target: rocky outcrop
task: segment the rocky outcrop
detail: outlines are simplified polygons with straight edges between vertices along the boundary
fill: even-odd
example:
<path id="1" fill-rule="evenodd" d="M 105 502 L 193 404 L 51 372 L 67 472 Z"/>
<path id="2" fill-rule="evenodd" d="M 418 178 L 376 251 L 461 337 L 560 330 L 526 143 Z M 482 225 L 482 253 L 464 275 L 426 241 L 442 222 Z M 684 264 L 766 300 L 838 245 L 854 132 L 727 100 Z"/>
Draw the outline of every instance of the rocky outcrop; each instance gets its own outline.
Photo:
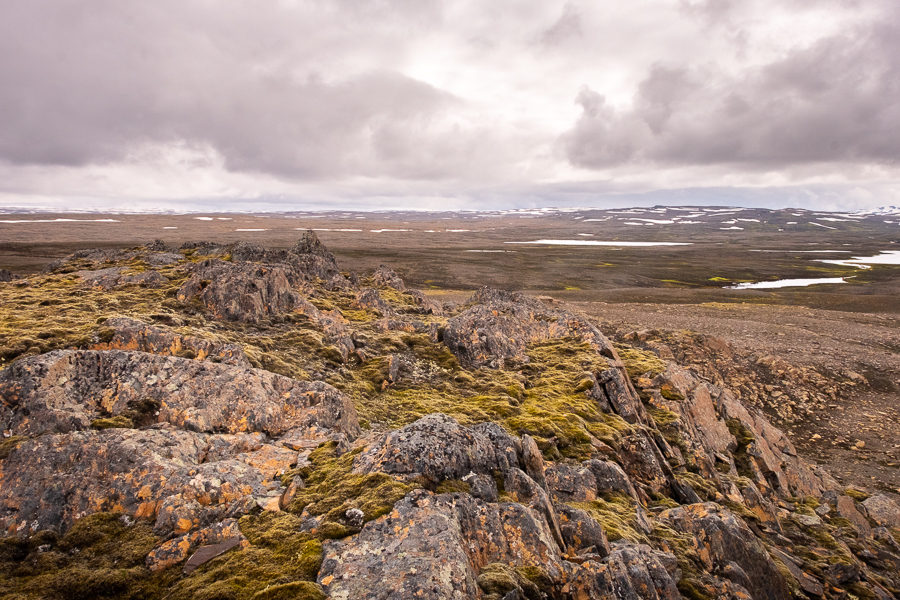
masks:
<path id="1" fill-rule="evenodd" d="M 354 461 L 354 470 L 361 473 L 378 472 L 400 475 L 408 478 L 423 477 L 435 483 L 451 479 L 460 479 L 472 472 L 489 474 L 495 471 L 504 472 L 513 467 L 518 467 L 522 443 L 508 435 L 500 428 L 492 424 L 468 428 L 461 426 L 451 417 L 441 414 L 431 414 L 403 428 L 385 434 Z"/>
<path id="2" fill-rule="evenodd" d="M 16 435 L 0 470 L 0 527 L 10 535 L 24 535 L 40 529 L 65 530 L 76 518 L 99 511 L 120 512 L 138 518 L 153 519 L 157 533 L 182 536 L 155 554 L 150 563 L 160 568 L 186 558 L 184 554 L 199 544 L 232 542 L 192 531 L 260 507 L 277 511 L 285 489 L 277 478 L 299 462 L 298 448 L 312 448 L 330 438 L 345 442 L 359 432 L 354 406 L 340 392 L 321 382 L 300 382 L 259 369 L 132 351 L 73 351 L 69 350 L 22 359 L 0 373 L 0 414 L 4 435 Z M 172 337 L 141 327 L 142 334 L 130 339 L 171 347 Z M 134 322 L 125 320 L 125 331 L 135 331 Z"/>
<path id="3" fill-rule="evenodd" d="M 544 522 L 534 510 L 515 503 L 490 504 L 459 494 L 435 495 L 421 491 L 412 493 L 396 505 L 390 514 L 366 525 L 358 536 L 352 540 L 329 542 L 325 547 L 325 556 L 318 580 L 331 598 L 421 598 L 425 599 L 480 598 L 486 593 L 510 593 L 522 586 L 513 574 L 520 573 L 538 587 L 538 597 L 567 598 L 680 598 L 675 584 L 677 568 L 673 557 L 642 546 L 617 548 L 604 558 L 598 554 L 580 564 L 564 560 Z M 498 564 L 507 566 L 506 570 L 496 568 Z"/>
<path id="4" fill-rule="evenodd" d="M 738 583 L 748 589 L 754 599 L 775 600 L 791 598 L 788 584 L 780 573 L 771 557 L 744 521 L 726 509 L 714 503 L 687 505 L 665 511 L 658 516 L 658 520 L 678 531 L 691 534 L 696 551 L 708 570 L 725 569 L 733 562 L 744 574 Z M 731 566 L 731 572 L 737 571 Z"/>
<path id="5" fill-rule="evenodd" d="M 561 309 L 551 308 L 535 299 L 516 292 L 509 292 L 482 287 L 468 302 L 469 308 L 449 320 L 444 335 L 444 341 L 463 363 L 467 365 L 501 367 L 508 363 L 527 363 L 526 349 L 528 344 L 553 339 L 572 337 L 588 343 L 600 353 L 611 358 L 615 357 L 615 351 L 611 344 L 599 330 L 584 319 Z"/>
<path id="6" fill-rule="evenodd" d="M 276 504 L 283 488 L 275 475 L 288 469 L 296 460 L 296 452 L 266 444 L 258 437 L 201 434 L 178 430 L 168 424 L 144 430 L 114 429 L 47 435 L 21 442 L 4 461 L 0 477 L 0 527 L 8 535 L 22 535 L 45 529 L 64 531 L 79 517 L 99 511 L 121 512 L 135 517 L 154 520 L 157 532 L 184 534 L 201 525 L 243 513 L 259 505 Z M 218 446 L 215 457 L 208 457 L 209 448 Z"/>
<path id="7" fill-rule="evenodd" d="M 402 279 L 395 271 L 384 265 L 380 265 L 375 271 L 372 276 L 373 283 L 377 287 L 388 288 L 392 288 L 399 291 L 405 291 L 406 287 Z"/>
<path id="8" fill-rule="evenodd" d="M 358 307 L 364 309 L 372 310 L 384 316 L 394 314 L 393 308 L 382 298 L 377 289 L 371 288 L 365 288 L 356 294 L 355 302 Z"/>
<path id="9" fill-rule="evenodd" d="M 270 249 L 248 244 L 191 243 L 175 254 L 161 242 L 130 250 L 83 252 L 58 265 L 59 272 L 90 271 L 115 300 L 121 277 L 149 271 L 163 277 L 180 298 L 152 291 L 153 306 L 130 304 L 141 289 L 129 287 L 127 309 L 147 321 L 90 312 L 73 337 L 31 335 L 38 348 L 93 345 L 29 356 L 20 353 L 0 376 L 0 529 L 19 539 L 3 542 L 0 587 L 15 579 L 18 593 L 50 570 L 65 581 L 60 564 L 76 563 L 80 573 L 92 570 L 96 556 L 53 541 L 80 530 L 79 518 L 98 512 L 120 532 L 144 531 L 137 563 L 112 565 L 115 574 L 138 578 L 126 595 L 157 598 L 156 582 L 255 598 L 308 594 L 322 598 L 470 598 L 528 600 L 724 598 L 739 600 L 812 596 L 889 598 L 900 587 L 897 507 L 890 495 L 840 492 L 834 482 L 802 460 L 786 436 L 703 368 L 674 365 L 675 352 L 652 337 L 638 336 L 649 351 L 620 346 L 629 368 L 595 325 L 576 313 L 520 294 L 482 289 L 464 306 L 441 306 L 384 267 L 370 277 L 343 277 L 331 255 L 310 232 L 291 248 Z M 319 381 L 299 381 L 248 366 L 262 365 Z M 43 285 L 38 275 L 29 282 L 29 295 Z M 361 438 L 355 408 L 367 419 Z"/>
<path id="10" fill-rule="evenodd" d="M 102 350 L 114 349 L 146 352 L 156 354 L 178 356 L 223 363 L 243 367 L 250 367 L 249 362 L 240 346 L 236 344 L 221 343 L 195 336 L 183 335 L 167 328 L 148 324 L 138 320 L 125 317 L 115 317 L 102 323 L 102 334 L 106 341 L 94 345 L 91 349 Z"/>
<path id="11" fill-rule="evenodd" d="M 168 356 L 111 350 L 107 351 L 58 351 L 21 360 L 0 373 L 0 421 L 4 430 L 17 435 L 34 435 L 88 429 L 96 418 L 124 416 L 136 424 L 169 423 L 192 431 L 233 433 L 255 431 L 278 437 L 293 429 L 334 431 L 353 436 L 358 432 L 355 410 L 349 400 L 332 387 L 321 382 L 300 382 L 265 371 Z"/>
<path id="12" fill-rule="evenodd" d="M 291 311 L 304 301 L 291 285 L 283 268 L 248 263 L 238 263 L 211 259 L 197 264 L 192 270 L 192 275 L 177 292 L 177 299 L 183 302 L 189 302 L 195 299 L 216 317 L 222 319 L 255 323 L 263 319 L 283 315 Z"/>
<path id="13" fill-rule="evenodd" d="M 608 361 L 609 368 L 590 374 L 592 384 L 586 392 L 601 406 L 615 412 L 631 423 L 646 422 L 646 414 L 611 343 L 598 329 L 584 318 L 559 308 L 550 307 L 535 299 L 519 293 L 483 288 L 470 299 L 468 308 L 448 321 L 443 333 L 443 341 L 464 365 L 472 367 L 486 366 L 499 368 L 528 362 L 527 349 L 530 344 L 556 339 L 573 339 L 587 344 Z"/>
<path id="14" fill-rule="evenodd" d="M 12 281 L 13 277 L 11 272 L 6 269 L 0 269 L 0 283 L 8 282 Z"/>

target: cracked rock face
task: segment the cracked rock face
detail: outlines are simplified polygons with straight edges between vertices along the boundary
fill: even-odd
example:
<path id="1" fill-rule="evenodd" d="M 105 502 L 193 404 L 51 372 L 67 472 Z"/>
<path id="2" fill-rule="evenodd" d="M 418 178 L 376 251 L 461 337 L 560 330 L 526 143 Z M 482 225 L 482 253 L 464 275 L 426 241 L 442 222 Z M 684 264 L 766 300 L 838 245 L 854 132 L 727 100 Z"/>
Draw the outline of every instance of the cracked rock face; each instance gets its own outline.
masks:
<path id="1" fill-rule="evenodd" d="M 257 440 L 250 444 L 236 436 L 214 436 L 178 430 L 170 426 L 159 426 L 148 429 L 114 429 L 45 435 L 20 443 L 5 460 L 0 478 L 0 526 L 8 535 L 21 535 L 44 529 L 64 531 L 79 517 L 99 511 L 120 512 L 139 518 L 152 519 L 158 532 L 184 533 L 202 524 L 241 514 L 256 505 L 256 498 L 278 498 L 282 487 L 272 479 L 274 472 L 286 470 L 296 461 L 296 452 L 264 444 Z M 208 460 L 207 451 L 214 445 L 226 445 L 228 450 Z"/>
<path id="2" fill-rule="evenodd" d="M 182 303 L 196 299 L 217 318 L 235 321 L 258 322 L 263 319 L 288 313 L 302 303 L 302 298 L 293 288 L 283 268 L 248 263 L 237 263 L 212 259 L 196 265 L 191 277 L 178 291 L 177 297 Z"/>
<path id="3" fill-rule="evenodd" d="M 102 350 L 112 349 L 145 352 L 162 355 L 186 356 L 200 360 L 204 359 L 244 367 L 251 367 L 240 345 L 220 343 L 199 337 L 180 334 L 167 328 L 151 325 L 138 320 L 126 317 L 117 317 L 105 321 L 102 326 L 111 332 L 110 339 L 106 342 L 94 345 L 91 349 Z"/>
<path id="4" fill-rule="evenodd" d="M 349 400 L 332 387 L 322 382 L 300 382 L 262 370 L 139 352 L 111 351 L 75 351 L 67 350 L 23 359 L 0 373 L 0 420 L 4 429 L 15 435 L 32 435 L 88 429 L 94 419 L 124 415 L 147 424 L 166 422 L 191 431 L 236 433 L 257 431 L 279 437 L 292 429 L 333 431 L 355 436 L 358 431 L 355 410 Z"/>
<path id="5" fill-rule="evenodd" d="M 621 598 L 676 599 L 680 597 L 673 578 L 677 573 L 674 557 L 643 546 L 618 547 L 606 556 L 597 554 L 580 564 L 566 560 L 542 516 L 535 509 L 514 503 L 486 503 L 465 494 L 433 494 L 419 490 L 396 504 L 391 513 L 366 525 L 356 539 L 327 543 L 319 580 L 329 597 L 337 599 L 362 598 L 376 599 L 387 598 L 463 599 L 484 597 L 484 592 L 503 587 L 501 581 L 487 575 L 497 563 L 520 569 L 535 568 L 545 580 L 538 597 L 569 598 Z M 593 538 L 594 545 L 602 542 Z"/>
<path id="6" fill-rule="evenodd" d="M 382 472 L 410 477 L 423 476 L 434 483 L 450 479 L 460 479 L 471 473 L 490 473 L 495 470 L 504 471 L 519 464 L 520 443 L 500 429 L 493 431 L 493 438 L 479 431 L 477 427 L 469 428 L 461 426 L 449 416 L 440 414 L 431 414 L 405 427 L 386 434 L 355 460 L 354 469 L 358 472 Z"/>
<path id="7" fill-rule="evenodd" d="M 710 571 L 717 567 L 722 568 L 733 562 L 746 574 L 746 579 L 739 583 L 747 585 L 754 598 L 775 600 L 791 598 L 788 584 L 778 570 L 773 560 L 744 521 L 725 508 L 713 503 L 690 505 L 668 510 L 659 515 L 659 519 L 677 530 L 692 533 L 700 556 L 706 563 Z"/>
<path id="8" fill-rule="evenodd" d="M 111 511 L 154 520 L 157 532 L 182 534 L 208 523 L 239 515 L 258 506 L 277 506 L 284 489 L 276 478 L 298 462 L 297 446 L 313 447 L 328 439 L 350 440 L 359 433 L 355 409 L 346 397 L 323 382 L 300 382 L 262 370 L 146 353 L 113 350 L 105 351 L 58 351 L 21 360 L 0 373 L 0 418 L 7 435 L 21 436 L 3 461 L 0 473 L 0 528 L 15 536 L 42 529 L 65 530 L 76 518 L 99 511 Z M 108 422 L 111 429 L 90 428 Z"/>

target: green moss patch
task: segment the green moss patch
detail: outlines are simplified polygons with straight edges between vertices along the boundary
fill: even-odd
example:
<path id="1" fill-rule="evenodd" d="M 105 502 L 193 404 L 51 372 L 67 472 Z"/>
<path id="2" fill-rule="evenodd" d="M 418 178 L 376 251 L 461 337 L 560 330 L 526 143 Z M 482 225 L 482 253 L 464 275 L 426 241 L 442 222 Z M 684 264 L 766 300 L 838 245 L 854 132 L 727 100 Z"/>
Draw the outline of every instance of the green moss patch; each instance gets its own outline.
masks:
<path id="1" fill-rule="evenodd" d="M 573 502 L 568 505 L 586 511 L 601 525 L 610 542 L 623 539 L 636 543 L 649 543 L 648 538 L 637 530 L 636 511 L 634 500 L 627 496 L 620 494 L 608 494 L 603 498 L 588 502 Z"/>
<path id="2" fill-rule="evenodd" d="M 172 572 L 153 574 L 144 565 L 145 556 L 162 540 L 153 534 L 149 524 L 140 522 L 130 524 L 119 515 L 110 513 L 98 513 L 78 520 L 65 536 L 60 537 L 51 532 L 41 532 L 26 540 L 13 538 L 0 540 L 0 591 L 5 597 L 72 600 L 103 598 L 120 598 L 131 599 L 160 598 L 176 574 Z"/>
<path id="3" fill-rule="evenodd" d="M 666 363 L 660 359 L 652 352 L 621 344 L 615 344 L 616 351 L 624 364 L 627 372 L 630 378 L 635 379 L 640 376 L 645 375 L 652 377 L 660 374 L 666 370 Z"/>
<path id="4" fill-rule="evenodd" d="M 294 475 L 303 477 L 305 487 L 298 491 L 290 506 L 291 512 L 298 513 L 305 511 L 312 516 L 322 516 L 325 522 L 342 523 L 347 510 L 354 508 L 361 510 L 367 522 L 389 512 L 395 503 L 418 485 L 402 482 L 384 473 L 357 474 L 352 472 L 352 463 L 359 450 L 338 457 L 335 442 L 329 442 L 310 454 L 310 466 L 301 469 Z M 332 534 L 327 537 L 340 537 L 334 535 L 334 528 L 330 528 Z M 348 527 L 345 535 L 355 532 Z"/>

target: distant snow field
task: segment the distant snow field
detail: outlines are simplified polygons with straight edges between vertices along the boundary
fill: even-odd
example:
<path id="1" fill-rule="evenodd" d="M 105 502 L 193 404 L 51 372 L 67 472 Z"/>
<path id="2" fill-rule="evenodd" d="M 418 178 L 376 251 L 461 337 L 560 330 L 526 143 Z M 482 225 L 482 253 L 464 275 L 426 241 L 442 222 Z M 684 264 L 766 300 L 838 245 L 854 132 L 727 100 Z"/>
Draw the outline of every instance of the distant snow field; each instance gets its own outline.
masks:
<path id="1" fill-rule="evenodd" d="M 0 223 L 16 224 L 21 223 L 57 223 L 80 222 L 121 222 L 116 219 L 83 219 L 61 218 L 55 219 L 33 219 L 11 220 L 0 220 Z"/>
<path id="2" fill-rule="evenodd" d="M 692 245 L 691 243 L 681 242 L 645 242 L 623 241 L 604 241 L 590 240 L 568 239 L 540 239 L 538 240 L 515 242 L 503 242 L 507 244 L 532 244 L 549 245 L 572 246 L 610 246 L 633 247 L 672 246 L 677 246 Z"/>
<path id="3" fill-rule="evenodd" d="M 847 266 L 863 268 L 871 268 L 870 265 L 900 265 L 900 251 L 884 251 L 876 255 L 865 257 L 859 257 L 855 256 L 849 259 L 837 260 L 819 259 L 818 262 Z"/>
<path id="4" fill-rule="evenodd" d="M 260 232 L 269 231 L 269 229 L 261 228 L 239 228 L 234 230 L 234 231 L 239 232 Z"/>

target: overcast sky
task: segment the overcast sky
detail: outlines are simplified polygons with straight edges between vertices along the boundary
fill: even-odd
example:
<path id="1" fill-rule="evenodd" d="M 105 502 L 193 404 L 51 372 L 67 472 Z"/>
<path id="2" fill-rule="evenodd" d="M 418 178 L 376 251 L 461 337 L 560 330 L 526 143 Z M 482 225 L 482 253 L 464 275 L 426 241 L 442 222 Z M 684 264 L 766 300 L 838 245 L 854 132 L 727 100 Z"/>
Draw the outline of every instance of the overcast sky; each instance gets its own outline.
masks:
<path id="1" fill-rule="evenodd" d="M 848 209 L 900 203 L 900 3 L 896 0 L 635 0 L 631 2 L 531 0 L 448 1 L 426 0 L 237 1 L 221 0 L 3 0 L 0 15 L 0 207 L 249 209 L 332 208 L 426 208 L 710 203 Z"/>

